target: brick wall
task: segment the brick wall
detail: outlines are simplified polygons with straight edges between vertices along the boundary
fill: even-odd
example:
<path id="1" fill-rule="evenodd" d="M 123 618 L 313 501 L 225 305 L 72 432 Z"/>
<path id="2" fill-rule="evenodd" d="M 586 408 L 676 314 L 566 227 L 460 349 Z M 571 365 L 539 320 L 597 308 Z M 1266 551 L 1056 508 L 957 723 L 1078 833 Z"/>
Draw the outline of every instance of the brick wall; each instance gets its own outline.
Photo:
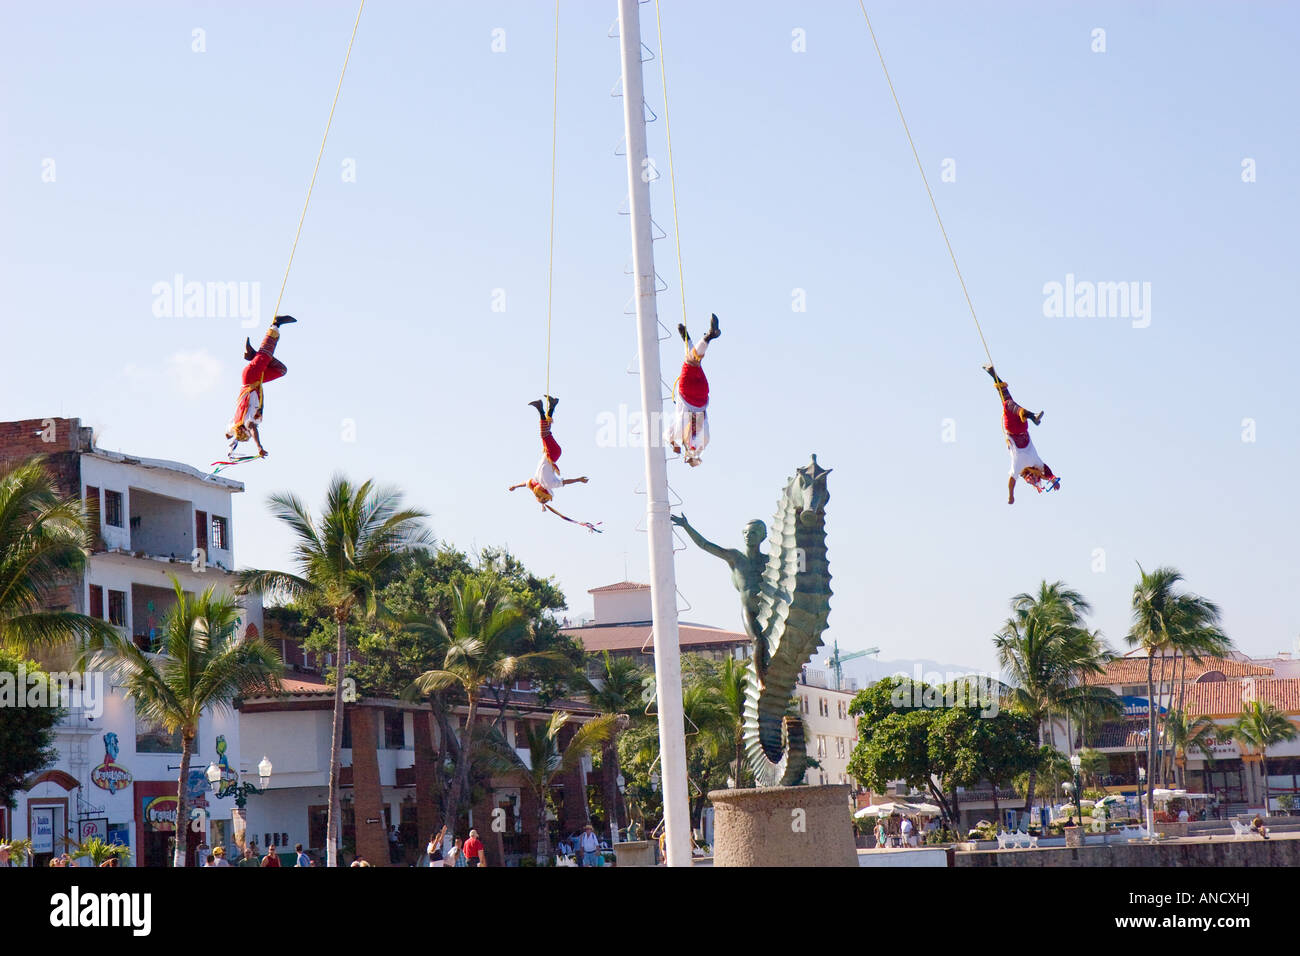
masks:
<path id="1" fill-rule="evenodd" d="M 437 802 L 438 772 L 434 747 L 433 715 L 431 711 L 420 710 L 413 712 L 415 776 L 415 793 L 420 841 L 419 846 L 423 849 L 429 838 L 441 827 L 441 816 Z"/>
<path id="2" fill-rule="evenodd" d="M 365 706 L 352 706 L 348 708 L 352 742 L 352 779 L 354 798 L 356 854 L 374 866 L 388 866 L 390 862 L 377 755 L 378 710 Z"/>
<path id="3" fill-rule="evenodd" d="M 48 456 L 50 469 L 54 474 L 62 494 L 80 496 L 80 453 L 91 449 L 90 429 L 81 427 L 79 419 L 50 418 L 0 422 L 0 465 L 41 455 Z"/>
<path id="4" fill-rule="evenodd" d="M 81 491 L 80 453 L 90 450 L 90 429 L 81 428 L 79 419 L 50 418 L 0 422 L 0 467 L 26 460 L 36 456 L 46 456 L 46 468 L 51 472 L 60 495 L 80 497 Z M 46 607 L 85 612 L 81 582 L 79 578 L 52 589 L 46 596 Z"/>

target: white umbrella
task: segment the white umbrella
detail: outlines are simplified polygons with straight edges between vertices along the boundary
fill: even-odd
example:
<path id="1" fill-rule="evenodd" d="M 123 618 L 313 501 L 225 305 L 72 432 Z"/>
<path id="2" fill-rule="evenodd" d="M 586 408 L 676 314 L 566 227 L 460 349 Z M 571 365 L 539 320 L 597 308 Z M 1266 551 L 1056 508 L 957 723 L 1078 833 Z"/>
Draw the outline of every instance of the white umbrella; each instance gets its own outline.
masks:
<path id="1" fill-rule="evenodd" d="M 855 812 L 854 816 L 859 819 L 870 816 L 887 816 L 893 813 L 906 811 L 908 808 L 904 805 L 892 803 L 884 803 L 886 804 L 872 805 L 862 808 Z"/>
<path id="2" fill-rule="evenodd" d="M 942 812 L 941 808 L 935 805 L 927 803 L 918 803 L 906 805 L 906 811 L 912 813 L 925 816 L 940 816 Z"/>

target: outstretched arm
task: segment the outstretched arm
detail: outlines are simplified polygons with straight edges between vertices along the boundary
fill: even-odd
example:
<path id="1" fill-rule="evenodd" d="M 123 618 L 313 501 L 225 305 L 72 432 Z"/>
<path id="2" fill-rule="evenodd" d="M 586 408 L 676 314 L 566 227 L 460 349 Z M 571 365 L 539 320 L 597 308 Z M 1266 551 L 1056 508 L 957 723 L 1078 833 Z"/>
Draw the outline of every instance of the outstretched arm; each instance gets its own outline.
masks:
<path id="1" fill-rule="evenodd" d="M 744 556 L 739 551 L 720 547 L 702 536 L 690 525 L 685 515 L 670 515 L 672 523 L 682 528 L 696 545 L 707 553 L 726 561 L 730 565 L 735 567 L 737 560 Z"/>
<path id="2" fill-rule="evenodd" d="M 570 479 L 564 479 L 562 482 L 563 485 L 567 485 L 575 483 L 588 483 L 589 480 L 587 476 L 582 476 L 582 477 Z"/>
<path id="3" fill-rule="evenodd" d="M 508 491 L 513 491 L 526 486 L 528 482 L 523 482 L 517 484 L 511 485 L 508 489 Z"/>

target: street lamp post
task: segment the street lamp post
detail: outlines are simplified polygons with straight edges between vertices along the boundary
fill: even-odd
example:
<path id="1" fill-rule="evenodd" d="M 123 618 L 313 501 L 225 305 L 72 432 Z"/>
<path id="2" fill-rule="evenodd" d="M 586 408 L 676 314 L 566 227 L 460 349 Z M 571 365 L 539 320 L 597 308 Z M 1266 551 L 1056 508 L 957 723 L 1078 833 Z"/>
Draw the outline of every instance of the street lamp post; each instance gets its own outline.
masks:
<path id="1" fill-rule="evenodd" d="M 245 811 L 247 796 L 264 793 L 268 789 L 272 770 L 272 764 L 268 757 L 264 756 L 258 765 L 259 785 L 240 782 L 240 777 L 237 771 L 235 784 L 225 787 L 221 787 L 222 769 L 214 762 L 210 764 L 205 775 L 211 786 L 217 799 L 233 796 L 238 810 Z"/>
<path id="2" fill-rule="evenodd" d="M 1083 824 L 1082 818 L 1081 797 L 1082 792 L 1081 783 L 1081 758 L 1077 753 L 1071 755 L 1070 762 L 1074 775 L 1074 782 L 1075 802 L 1078 815 L 1078 824 L 1081 828 Z"/>

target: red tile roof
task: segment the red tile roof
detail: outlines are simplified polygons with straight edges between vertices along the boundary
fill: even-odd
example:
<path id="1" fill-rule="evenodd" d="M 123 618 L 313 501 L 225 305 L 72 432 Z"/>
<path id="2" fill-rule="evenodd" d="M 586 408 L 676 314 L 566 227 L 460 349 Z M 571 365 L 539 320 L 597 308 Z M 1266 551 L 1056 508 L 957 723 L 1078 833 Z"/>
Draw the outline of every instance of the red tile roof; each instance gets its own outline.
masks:
<path id="1" fill-rule="evenodd" d="M 1189 685 L 1186 690 L 1185 708 L 1189 716 L 1236 717 L 1240 715 L 1245 705 L 1256 700 L 1267 703 L 1291 715 L 1300 714 L 1300 678 L 1256 678 L 1252 679 Z"/>
<path id="2" fill-rule="evenodd" d="M 587 590 L 589 594 L 619 591 L 642 590 L 651 588 L 649 584 L 624 581 Z"/>
<path id="3" fill-rule="evenodd" d="M 1186 674 L 1188 681 L 1193 681 L 1212 670 L 1220 672 L 1228 679 L 1247 677 L 1270 677 L 1274 672 L 1272 668 L 1221 657 L 1205 657 L 1199 662 L 1189 659 L 1186 663 Z M 1087 683 L 1097 685 L 1146 684 L 1148 660 L 1145 656 L 1119 658 L 1109 663 L 1103 673 L 1089 678 Z M 1159 677 L 1161 662 L 1158 658 L 1155 663 L 1155 679 Z M 1166 675 L 1165 680 L 1169 680 L 1170 661 L 1165 660 Z M 1183 661 L 1179 659 L 1177 677 L 1183 674 Z"/>
<path id="4" fill-rule="evenodd" d="M 652 628 L 648 623 L 629 624 L 595 625 L 562 629 L 562 633 L 581 642 L 584 650 L 590 653 L 598 653 L 606 650 L 613 651 L 640 650 L 650 653 L 653 649 Z M 684 648 L 713 645 L 747 645 L 750 641 L 746 634 L 725 629 L 679 623 L 679 644 Z"/>

